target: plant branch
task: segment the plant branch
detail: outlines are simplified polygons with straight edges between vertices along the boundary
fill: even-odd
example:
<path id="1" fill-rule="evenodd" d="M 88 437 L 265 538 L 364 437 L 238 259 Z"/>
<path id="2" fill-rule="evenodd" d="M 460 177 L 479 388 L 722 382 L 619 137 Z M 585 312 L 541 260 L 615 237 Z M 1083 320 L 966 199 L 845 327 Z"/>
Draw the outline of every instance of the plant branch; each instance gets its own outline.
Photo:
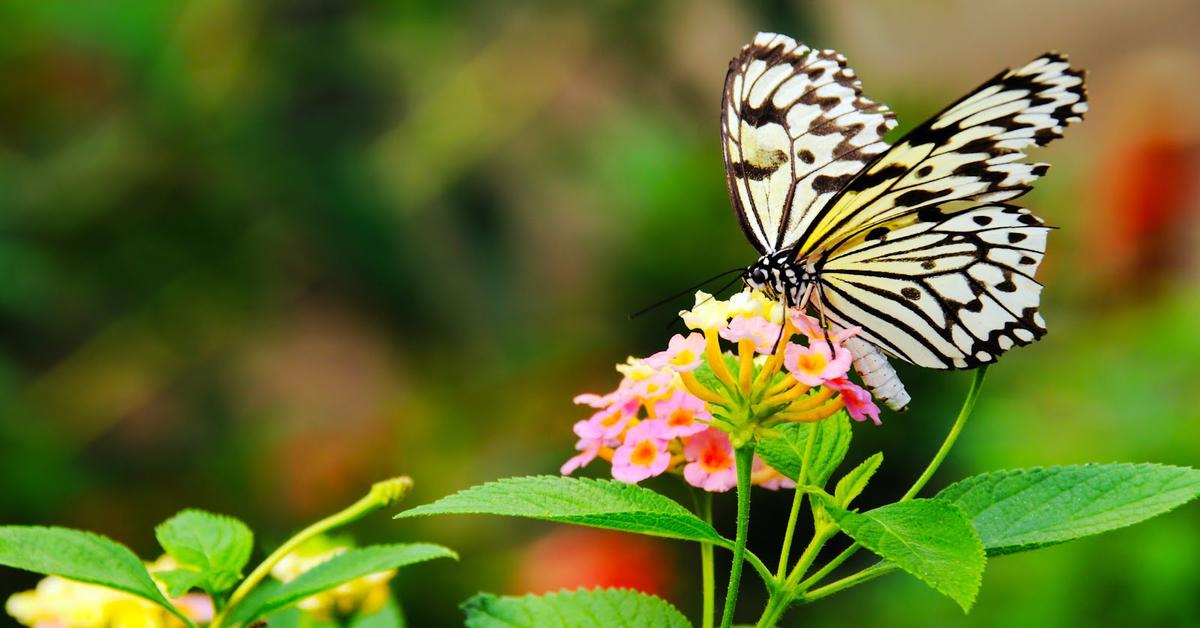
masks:
<path id="1" fill-rule="evenodd" d="M 897 569 L 895 564 L 887 562 L 879 562 L 872 566 L 802 595 L 801 600 L 806 603 L 817 600 L 891 572 Z"/>
<path id="2" fill-rule="evenodd" d="M 721 624 L 722 628 L 731 628 L 738 594 L 743 563 L 745 559 L 748 530 L 751 483 L 751 471 L 753 461 L 754 447 L 752 442 L 736 450 L 737 490 L 737 517 L 735 541 L 733 552 L 733 558 Z"/>
<path id="3" fill-rule="evenodd" d="M 307 527 L 286 541 L 253 570 L 249 576 L 236 588 L 223 612 L 215 616 L 209 628 L 220 628 L 225 618 L 269 573 L 272 568 L 287 555 L 308 540 L 327 531 L 354 521 L 365 515 L 398 502 L 406 496 L 412 486 L 412 479 L 406 476 L 402 476 L 374 484 L 368 494 L 340 512 L 325 518 Z"/>
<path id="4" fill-rule="evenodd" d="M 702 628 L 713 628 L 715 612 L 715 581 L 713 547 L 713 543 L 700 542 L 701 556 L 702 584 Z M 693 496 L 695 500 L 698 513 L 705 522 L 712 524 L 712 493 L 698 489 L 693 489 Z"/>
<path id="5" fill-rule="evenodd" d="M 780 596 L 773 597 L 759 622 L 758 626 L 772 626 L 796 599 L 808 603 L 892 571 L 896 568 L 892 563 L 882 562 L 820 588 L 809 590 L 811 586 L 821 581 L 857 552 L 862 547 L 855 542 L 808 578 L 796 584 L 794 580 L 804 576 L 800 568 L 808 569 L 803 555 L 783 586 Z M 909 489 L 898 501 L 903 502 L 914 498 L 927 484 L 945 459 L 961 433 L 976 404 L 987 370 L 987 364 L 976 370 L 972 382 L 958 414 L 943 442 L 925 469 Z M 828 538 L 821 539 L 819 532 L 805 551 L 806 556 L 815 545 L 817 551 Z"/>
<path id="6" fill-rule="evenodd" d="M 965 400 L 954 423 L 939 449 L 921 475 L 899 501 L 903 502 L 912 499 L 928 482 L 944 460 L 955 443 L 972 411 L 980 392 L 988 366 L 984 364 L 976 370 Z"/>

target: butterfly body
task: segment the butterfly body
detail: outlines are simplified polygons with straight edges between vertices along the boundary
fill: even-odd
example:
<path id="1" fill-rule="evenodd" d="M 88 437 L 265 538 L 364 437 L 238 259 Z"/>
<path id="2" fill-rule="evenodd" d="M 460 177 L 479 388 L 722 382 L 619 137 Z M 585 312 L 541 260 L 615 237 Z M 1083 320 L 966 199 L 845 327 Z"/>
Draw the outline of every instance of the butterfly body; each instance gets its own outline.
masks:
<path id="1" fill-rule="evenodd" d="M 861 327 L 859 357 L 876 373 L 884 354 L 928 368 L 970 368 L 990 362 L 1014 346 L 1032 343 L 1046 332 L 1038 308 L 1041 286 L 1033 277 L 1045 251 L 1047 227 L 1027 209 L 1008 203 L 1026 192 L 1049 166 L 1024 162 L 1025 149 L 1052 141 L 1087 110 L 1082 74 L 1056 53 L 1048 53 L 1023 66 L 1000 73 L 891 145 L 883 137 L 896 123 L 890 109 L 863 96 L 860 82 L 842 55 L 829 50 L 813 50 L 783 35 L 761 33 L 730 63 L 722 104 L 721 133 L 729 195 L 743 230 L 761 257 L 746 270 L 745 281 L 794 307 L 815 309 L 833 328 Z"/>
<path id="2" fill-rule="evenodd" d="M 813 285 L 818 276 L 818 271 L 813 264 L 796 260 L 794 251 L 784 250 L 774 253 L 764 255 L 748 268 L 745 274 L 745 282 L 753 288 L 761 290 L 773 298 L 780 299 L 791 305 L 798 305 L 804 302 L 807 290 Z"/>

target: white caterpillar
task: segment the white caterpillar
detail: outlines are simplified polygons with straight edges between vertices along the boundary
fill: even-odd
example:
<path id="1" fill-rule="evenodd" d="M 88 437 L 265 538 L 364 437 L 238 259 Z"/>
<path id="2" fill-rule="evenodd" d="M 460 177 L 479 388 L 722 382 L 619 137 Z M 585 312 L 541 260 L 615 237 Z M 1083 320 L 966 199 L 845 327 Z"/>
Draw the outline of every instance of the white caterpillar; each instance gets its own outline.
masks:
<path id="1" fill-rule="evenodd" d="M 861 377 L 864 384 L 871 390 L 873 395 L 891 409 L 898 412 L 906 410 L 911 399 L 893 366 L 878 347 L 858 337 L 850 337 L 843 342 L 853 355 L 853 365 Z"/>

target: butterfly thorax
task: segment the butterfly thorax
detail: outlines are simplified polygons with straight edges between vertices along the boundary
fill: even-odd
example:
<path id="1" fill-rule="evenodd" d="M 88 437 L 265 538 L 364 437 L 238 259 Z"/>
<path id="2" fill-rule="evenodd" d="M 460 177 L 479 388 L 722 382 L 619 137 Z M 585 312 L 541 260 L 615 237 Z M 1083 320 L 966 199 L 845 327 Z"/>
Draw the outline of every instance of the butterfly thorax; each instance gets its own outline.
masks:
<path id="1" fill-rule="evenodd" d="M 802 303 L 804 294 L 817 277 L 812 265 L 802 261 L 798 262 L 794 259 L 795 253 L 791 250 L 783 250 L 760 257 L 755 263 L 748 267 L 745 276 L 746 283 L 753 288 L 762 290 L 773 298 L 785 300 L 788 304 L 794 306 Z"/>

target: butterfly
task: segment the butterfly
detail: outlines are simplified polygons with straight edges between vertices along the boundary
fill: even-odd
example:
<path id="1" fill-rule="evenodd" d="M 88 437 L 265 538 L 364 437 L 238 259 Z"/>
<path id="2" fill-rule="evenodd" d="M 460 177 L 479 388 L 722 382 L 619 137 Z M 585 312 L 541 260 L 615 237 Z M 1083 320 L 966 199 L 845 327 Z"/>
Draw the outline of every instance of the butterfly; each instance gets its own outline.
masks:
<path id="1" fill-rule="evenodd" d="M 1046 334 L 1045 322 L 1038 312 L 1041 286 L 1033 277 L 1044 255 L 1049 227 L 1027 209 L 1008 203 L 1027 192 L 1049 165 L 1024 163 L 1025 149 L 1057 139 L 1069 123 L 1081 121 L 1087 107 L 1083 74 L 1058 53 L 1047 53 L 1018 68 L 1003 71 L 890 145 L 882 138 L 897 123 L 891 110 L 862 96 L 861 83 L 840 53 L 811 49 L 784 35 L 761 33 L 732 60 L 723 89 L 721 134 L 729 194 L 741 227 L 761 257 L 745 270 L 744 281 L 797 308 L 813 307 L 830 328 L 861 328 L 850 345 L 857 369 L 879 398 L 897 410 L 909 401 L 884 353 L 920 367 L 963 370 L 989 363 L 1014 346 L 1030 344 Z"/>

